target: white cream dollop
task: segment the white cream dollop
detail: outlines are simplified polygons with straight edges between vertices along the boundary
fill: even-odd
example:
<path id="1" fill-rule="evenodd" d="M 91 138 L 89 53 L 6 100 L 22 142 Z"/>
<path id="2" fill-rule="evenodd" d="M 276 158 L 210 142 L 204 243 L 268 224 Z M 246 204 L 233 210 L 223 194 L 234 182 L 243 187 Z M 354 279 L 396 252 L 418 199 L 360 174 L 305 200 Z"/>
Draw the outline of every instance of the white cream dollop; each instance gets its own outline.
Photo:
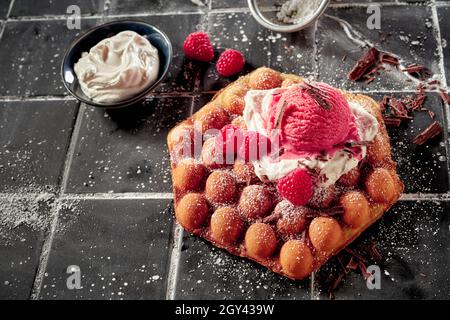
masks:
<path id="1" fill-rule="evenodd" d="M 323 179 L 319 182 L 321 187 L 325 188 L 337 182 L 340 177 L 357 166 L 360 160 L 348 152 L 342 149 L 326 155 L 317 155 L 299 156 L 294 158 L 274 160 L 269 156 L 264 156 L 260 159 L 252 162 L 254 166 L 256 175 L 261 179 L 273 181 L 280 179 L 297 168 L 306 168 L 319 172 Z M 286 89 L 277 89 L 268 90 L 252 90 L 247 93 L 245 97 L 245 105 L 243 116 L 248 130 L 255 131 L 268 136 L 265 126 L 273 94 Z M 365 110 L 360 104 L 353 102 L 349 102 L 350 110 L 354 116 L 357 128 L 361 141 L 366 142 L 372 141 L 375 137 L 378 131 L 378 123 L 375 117 Z M 361 145 L 361 159 L 365 158 L 367 146 Z"/>
<path id="2" fill-rule="evenodd" d="M 156 81 L 159 71 L 160 64 L 158 51 L 147 39 L 132 31 L 124 31 L 112 37 L 103 40 L 89 50 L 89 52 L 84 52 L 74 68 L 83 92 L 92 100 L 98 102 L 119 102 L 127 99 L 139 93 Z"/>

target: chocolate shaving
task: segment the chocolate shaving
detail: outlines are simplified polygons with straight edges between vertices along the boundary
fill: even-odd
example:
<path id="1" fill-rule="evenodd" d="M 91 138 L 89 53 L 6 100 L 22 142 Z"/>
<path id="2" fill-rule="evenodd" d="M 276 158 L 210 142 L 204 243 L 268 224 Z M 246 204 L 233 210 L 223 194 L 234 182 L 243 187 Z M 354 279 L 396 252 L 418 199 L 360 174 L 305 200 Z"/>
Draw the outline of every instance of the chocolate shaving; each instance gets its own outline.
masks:
<path id="1" fill-rule="evenodd" d="M 344 212 L 344 208 L 341 206 L 337 206 L 327 209 L 323 209 L 320 215 L 325 216 L 338 216 L 343 214 Z"/>
<path id="2" fill-rule="evenodd" d="M 354 257 L 352 256 L 346 267 L 346 269 L 351 270 L 357 270 L 358 266 L 358 264 Z"/>
<path id="3" fill-rule="evenodd" d="M 431 139 L 437 136 L 443 132 L 443 129 L 439 122 L 435 121 L 431 124 L 414 138 L 412 139 L 412 143 L 413 143 L 417 145 L 422 145 L 424 144 Z"/>
<path id="4" fill-rule="evenodd" d="M 380 62 L 383 63 L 389 64 L 395 66 L 399 66 L 400 64 L 399 59 L 393 55 L 389 53 L 383 52 L 382 52 L 380 56 Z"/>
<path id="5" fill-rule="evenodd" d="M 445 104 L 450 105 L 450 95 L 444 91 L 442 90 L 441 89 L 439 93 L 441 98 L 444 103 Z"/>
<path id="6" fill-rule="evenodd" d="M 280 129 L 282 121 L 284 114 L 285 111 L 288 104 L 289 103 L 285 100 L 282 106 L 277 110 L 276 119 L 275 129 L 277 130 Z"/>
<path id="7" fill-rule="evenodd" d="M 432 71 L 422 65 L 416 64 L 412 64 L 401 70 L 404 72 L 406 72 L 411 75 L 420 79 L 421 80 L 425 80 L 433 76 L 433 75 Z"/>
<path id="8" fill-rule="evenodd" d="M 345 251 L 349 253 L 351 255 L 355 257 L 359 260 L 365 263 L 367 263 L 367 260 L 363 257 L 357 253 L 355 252 L 351 249 L 347 247 L 346 249 L 345 247 Z"/>
<path id="9" fill-rule="evenodd" d="M 270 215 L 263 218 L 262 221 L 264 223 L 270 223 L 275 221 L 281 218 L 281 216 L 280 212 L 275 213 L 275 212 Z"/>
<path id="10" fill-rule="evenodd" d="M 377 262 L 382 261 L 382 256 L 378 250 L 377 247 L 376 243 L 372 242 L 369 247 L 369 253 L 370 253 L 373 260 Z"/>
<path id="11" fill-rule="evenodd" d="M 384 117 L 384 121 L 386 126 L 391 127 L 399 127 L 401 124 L 402 119 L 391 117 Z"/>
<path id="12" fill-rule="evenodd" d="M 379 60 L 380 52 L 380 51 L 373 47 L 371 48 L 370 48 L 368 52 L 361 57 L 351 71 L 347 74 L 348 79 L 353 80 L 351 81 L 356 81 L 362 78 L 366 74 L 370 67 L 371 67 L 377 64 Z"/>
<path id="13" fill-rule="evenodd" d="M 365 264 L 366 263 L 362 263 L 364 262 L 360 260 L 359 262 L 358 260 L 358 266 L 365 280 L 366 280 L 371 276 L 373 275 L 367 272 L 367 268 Z"/>
<path id="14" fill-rule="evenodd" d="M 328 97 L 329 98 L 326 92 L 319 88 L 308 82 L 301 83 L 301 87 L 305 89 L 309 95 L 313 97 L 313 98 L 318 104 L 318 105 L 324 109 L 329 110 L 333 107 L 331 105 L 328 101 Z"/>
<path id="15" fill-rule="evenodd" d="M 408 111 L 406 106 L 404 102 L 400 100 L 393 98 L 391 99 L 390 100 L 390 105 L 392 109 L 395 116 L 404 118 L 408 118 L 412 119 L 412 117 L 408 115 Z"/>

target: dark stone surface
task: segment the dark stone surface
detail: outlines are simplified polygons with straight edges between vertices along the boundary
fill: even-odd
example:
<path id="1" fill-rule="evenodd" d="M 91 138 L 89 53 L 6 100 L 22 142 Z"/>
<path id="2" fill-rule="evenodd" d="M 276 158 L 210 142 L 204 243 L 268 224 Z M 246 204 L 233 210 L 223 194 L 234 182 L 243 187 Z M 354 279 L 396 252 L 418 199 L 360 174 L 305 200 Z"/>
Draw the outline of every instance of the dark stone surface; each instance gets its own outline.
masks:
<path id="1" fill-rule="evenodd" d="M 126 1 L 118 0 L 112 0 L 106 11 L 107 14 L 137 14 L 147 13 L 151 14 L 169 12 L 197 12 L 206 10 L 208 7 L 207 5 L 203 6 L 199 6 L 190 1 L 182 0 L 151 0 L 153 1 L 143 0 Z M 207 1 L 201 0 L 205 3 Z"/>
<path id="2" fill-rule="evenodd" d="M 76 203 L 72 202 L 66 203 L 67 208 L 60 211 L 60 219 L 53 243 L 40 296 L 41 299 L 161 299 L 165 299 L 168 263 L 170 249 L 172 222 L 171 200 L 135 200 L 88 200 Z M 66 273 L 68 267 L 73 265 L 79 266 L 81 278 L 81 289 L 68 290 L 66 283 L 67 279 L 70 275 Z"/>
<path id="3" fill-rule="evenodd" d="M 368 85 L 363 82 L 353 82 L 347 79 L 346 74 L 350 71 L 357 61 L 368 49 L 360 49 L 360 44 L 349 38 L 342 25 L 346 22 L 365 39 L 381 50 L 394 53 L 403 59 L 405 65 L 416 63 L 426 66 L 435 74 L 440 74 L 439 59 L 436 55 L 437 43 L 434 35 L 431 8 L 427 6 L 407 6 L 397 10 L 390 6 L 382 6 L 381 11 L 381 30 L 369 30 L 366 24 L 369 16 L 365 7 L 331 8 L 327 11 L 327 15 L 319 19 L 317 35 L 318 47 L 319 80 L 323 81 L 344 89 L 361 90 L 403 90 L 408 89 L 415 90 L 417 83 L 406 81 L 408 77 L 394 69 L 389 69 L 382 72 L 375 81 Z M 340 23 L 335 19 L 341 19 Z"/>
<path id="4" fill-rule="evenodd" d="M 253 300 L 258 299 L 310 299 L 310 279 L 295 282 L 275 274 L 255 263 L 231 255 L 224 251 L 218 249 L 203 240 L 185 234 L 181 253 L 178 278 L 175 299 L 216 299 L 220 300 L 237 299 Z"/>
<path id="5" fill-rule="evenodd" d="M 103 13 L 104 5 L 105 0 L 88 1 L 84 0 L 39 0 L 39 5 L 36 5 L 36 2 L 32 0 L 15 0 L 11 12 L 10 17 L 37 16 L 48 15 L 66 15 L 68 7 L 72 5 L 77 5 L 80 9 L 81 15 L 90 15 Z M 71 10 L 69 14 L 73 14 Z"/>
<path id="6" fill-rule="evenodd" d="M 211 8 L 213 9 L 232 8 L 238 8 L 247 7 L 247 1 L 245 0 L 211 0 Z"/>
<path id="7" fill-rule="evenodd" d="M 10 5 L 11 0 L 4 0 L 0 2 L 0 19 L 4 19 L 8 16 L 7 15 Z"/>
<path id="8" fill-rule="evenodd" d="M 450 295 L 449 287 L 441 284 L 448 283 L 449 279 L 449 267 L 450 247 L 448 239 L 450 235 L 449 226 L 448 203 L 422 201 L 400 202 L 389 212 L 385 214 L 381 221 L 373 226 L 350 246 L 369 260 L 366 265 L 378 265 L 381 270 L 381 289 L 369 290 L 360 272 L 351 272 L 338 287 L 334 294 L 336 299 L 448 299 Z M 336 258 L 326 264 L 316 276 L 316 287 L 320 293 L 320 298 L 328 299 L 326 280 L 330 274 L 336 275 L 341 269 Z M 383 258 L 381 262 L 374 262 L 362 247 L 374 240 Z M 348 262 L 349 257 L 340 255 L 343 259 L 344 265 Z"/>
<path id="9" fill-rule="evenodd" d="M 444 106 L 438 94 L 434 93 L 429 93 L 425 102 L 425 107 L 435 113 L 435 117 L 433 120 L 427 112 L 416 112 L 413 120 L 404 122 L 399 128 L 389 128 L 388 132 L 391 139 L 391 144 L 393 159 L 398 163 L 398 172 L 405 185 L 405 193 L 446 193 L 449 189 L 447 162 L 448 158 L 445 145 L 445 135 L 441 135 L 431 140 L 427 143 L 421 146 L 414 145 L 410 142 L 414 137 L 429 126 L 433 121 L 437 121 L 445 127 L 443 111 Z M 385 94 L 399 98 L 405 95 L 410 96 L 413 94 L 389 93 Z M 370 94 L 374 99 L 381 101 L 384 95 L 384 94 Z"/>
<path id="10" fill-rule="evenodd" d="M 84 110 L 78 139 L 70 168 L 67 191 L 79 193 L 106 192 L 171 192 L 171 181 L 169 159 L 166 143 L 166 139 L 169 129 L 189 115 L 192 102 L 192 98 L 150 98 L 145 102 L 129 108 L 109 111 L 88 107 Z"/>
<path id="11" fill-rule="evenodd" d="M 169 263 L 173 245 L 173 216 L 172 201 L 167 199 L 172 189 L 166 140 L 168 130 L 207 103 L 215 92 L 238 77 L 220 78 L 215 69 L 215 60 L 226 48 L 241 50 L 247 61 L 243 74 L 257 67 L 264 66 L 319 79 L 341 88 L 365 93 L 379 100 L 387 92 L 414 91 L 417 85 L 395 70 L 384 71 L 371 85 L 347 81 L 346 74 L 365 50 L 347 36 L 342 26 L 333 17 L 345 20 L 366 39 L 379 48 L 400 55 L 405 64 L 418 63 L 430 68 L 439 79 L 443 70 L 449 84 L 450 70 L 448 3 L 399 5 L 381 4 L 381 30 L 368 30 L 366 6 L 359 0 L 332 1 L 339 6 L 331 7 L 315 26 L 294 34 L 279 34 L 262 28 L 247 11 L 247 0 L 211 0 L 211 9 L 197 6 L 188 0 L 164 1 L 135 0 L 131 1 L 77 0 L 16 0 L 7 21 L 10 0 L 0 1 L 0 28 L 5 27 L 0 42 L 0 260 L 0 299 L 26 299 L 30 297 L 40 260 L 49 254 L 39 299 L 163 299 L 167 296 Z M 77 122 L 77 134 L 64 193 L 59 195 L 62 171 L 78 109 L 77 101 L 28 97 L 68 95 L 60 81 L 59 66 L 65 49 L 78 34 L 102 22 L 120 19 L 139 19 L 155 25 L 167 33 L 174 47 L 174 59 L 168 77 L 146 101 L 131 108 L 109 111 L 83 106 Z M 450 299 L 449 278 L 449 201 L 401 201 L 350 247 L 366 256 L 364 249 L 372 240 L 377 243 L 384 260 L 378 263 L 382 271 L 381 290 L 368 290 L 359 272 L 350 272 L 333 293 L 337 299 Z M 311 279 L 294 283 L 251 262 L 236 257 L 184 232 L 173 295 L 180 299 L 307 299 L 312 298 L 328 299 L 328 276 L 337 274 L 340 262 L 334 258 L 316 274 L 314 285 Z M 432 121 L 427 113 L 417 113 L 414 120 L 390 131 L 393 157 L 398 161 L 399 173 L 406 186 L 406 192 L 439 198 L 449 191 L 448 158 L 448 132 L 419 148 L 409 141 Z M 196 30 L 207 30 L 216 49 L 216 58 L 213 63 L 199 63 L 185 58 L 181 47 L 187 35 Z M 429 93 L 426 106 L 447 129 L 449 116 L 437 93 Z M 63 16 L 71 4 L 80 5 L 82 30 L 68 30 Z M 66 284 L 70 264 L 81 267 L 81 290 L 68 290 Z M 433 17 L 434 4 L 437 11 L 443 47 L 444 70 L 438 48 Z M 58 225 L 49 251 L 42 252 L 43 243 L 49 240 L 49 227 L 58 210 Z M 105 13 L 105 19 L 87 18 Z M 151 194 L 141 199 L 134 192 Z M 266 12 L 267 17 L 274 17 L 274 10 Z M 417 196 L 406 195 L 407 200 Z"/>
<path id="12" fill-rule="evenodd" d="M 17 299 L 21 300 L 29 298 L 32 290 L 36 272 L 38 268 L 39 260 L 42 247 L 46 234 L 49 228 L 52 216 L 50 211 L 55 199 L 50 195 L 42 196 L 10 195 L 0 197 L 0 300 Z"/>
<path id="13" fill-rule="evenodd" d="M 25 192 L 50 191 L 58 188 L 61 173 L 65 159 L 78 107 L 78 102 L 72 100 L 36 101 L 0 102 L 0 181 L 0 192 L 13 191 Z"/>
<path id="14" fill-rule="evenodd" d="M 68 30 L 66 26 L 66 20 L 45 20 L 41 21 L 7 21 L 1 41 L 0 52 L 0 75 L 0 96 L 31 96 L 54 95 L 66 95 L 60 76 L 60 66 L 64 52 L 73 39 L 80 34 L 80 30 Z M 81 24 L 82 31 L 96 25 L 99 20 L 89 19 L 82 19 Z"/>
<path id="15" fill-rule="evenodd" d="M 446 6 L 441 7 L 437 7 L 438 18 L 439 22 L 441 36 L 443 43 L 444 47 L 443 48 L 444 62 L 445 74 L 446 72 L 447 85 L 450 86 L 450 23 L 448 19 L 450 12 L 450 7 Z"/>

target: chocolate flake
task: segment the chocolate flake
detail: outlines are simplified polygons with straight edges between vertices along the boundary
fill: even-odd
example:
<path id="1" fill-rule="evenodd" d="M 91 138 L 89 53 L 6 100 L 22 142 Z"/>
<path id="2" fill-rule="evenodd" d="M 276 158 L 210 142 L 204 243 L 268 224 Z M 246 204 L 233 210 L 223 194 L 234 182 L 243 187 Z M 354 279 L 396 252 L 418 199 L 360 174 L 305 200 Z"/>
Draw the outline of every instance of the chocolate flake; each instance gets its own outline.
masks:
<path id="1" fill-rule="evenodd" d="M 370 48 L 368 52 L 361 57 L 351 71 L 347 75 L 350 80 L 355 81 L 356 81 L 362 78 L 366 74 L 370 67 L 371 67 L 377 64 L 379 60 L 380 52 L 379 50 L 373 47 L 371 48 Z"/>
<path id="2" fill-rule="evenodd" d="M 421 80 L 425 80 L 428 79 L 433 76 L 433 75 L 432 71 L 425 67 L 425 66 L 417 64 L 411 64 L 401 70 L 404 72 L 408 72 L 407 73 Z"/>
<path id="3" fill-rule="evenodd" d="M 397 67 L 398 66 L 400 65 L 399 59 L 393 55 L 389 53 L 383 52 L 382 52 L 380 56 L 380 62 L 383 63 L 389 64 Z"/>
<path id="4" fill-rule="evenodd" d="M 331 105 L 328 101 L 328 97 L 329 98 L 326 92 L 310 83 L 305 81 L 305 82 L 301 84 L 301 87 L 305 89 L 309 95 L 313 97 L 313 98 L 318 104 L 318 105 L 324 109 L 329 110 L 333 107 Z"/>
<path id="5" fill-rule="evenodd" d="M 345 247 L 345 251 L 346 251 L 351 255 L 355 257 L 359 260 L 365 263 L 367 263 L 367 260 L 363 257 L 351 249 L 347 247 L 346 249 Z"/>
<path id="6" fill-rule="evenodd" d="M 384 117 L 384 121 L 386 126 L 391 127 L 399 127 L 401 124 L 402 119 L 391 117 Z"/>
<path id="7" fill-rule="evenodd" d="M 442 90 L 441 89 L 439 93 L 442 100 L 445 104 L 450 105 L 450 95 L 446 92 Z"/>
<path id="8" fill-rule="evenodd" d="M 375 242 L 372 242 L 369 247 L 369 251 L 373 260 L 377 262 L 382 261 L 382 256 L 378 250 L 377 245 Z"/>
<path id="9" fill-rule="evenodd" d="M 412 143 L 413 143 L 417 145 L 422 145 L 424 144 L 431 139 L 437 136 L 443 132 L 443 129 L 439 122 L 435 121 L 431 124 L 414 138 L 412 139 Z"/>
<path id="10" fill-rule="evenodd" d="M 358 265 L 358 264 L 354 257 L 352 256 L 346 267 L 346 269 L 355 271 L 356 269 L 357 271 Z"/>

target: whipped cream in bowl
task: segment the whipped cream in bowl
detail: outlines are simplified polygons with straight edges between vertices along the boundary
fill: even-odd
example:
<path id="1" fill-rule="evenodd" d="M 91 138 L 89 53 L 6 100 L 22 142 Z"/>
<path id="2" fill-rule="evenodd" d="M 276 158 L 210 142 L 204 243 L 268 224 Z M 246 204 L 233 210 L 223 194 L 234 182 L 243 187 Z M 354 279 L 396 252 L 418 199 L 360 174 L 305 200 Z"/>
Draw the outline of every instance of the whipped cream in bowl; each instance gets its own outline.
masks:
<path id="1" fill-rule="evenodd" d="M 62 63 L 61 72 L 64 85 L 73 96 L 84 103 L 98 107 L 111 108 L 128 106 L 142 100 L 161 83 L 168 73 L 172 58 L 172 48 L 169 38 L 161 31 L 148 23 L 137 21 L 118 21 L 109 23 L 93 28 L 74 41 L 67 50 Z"/>

